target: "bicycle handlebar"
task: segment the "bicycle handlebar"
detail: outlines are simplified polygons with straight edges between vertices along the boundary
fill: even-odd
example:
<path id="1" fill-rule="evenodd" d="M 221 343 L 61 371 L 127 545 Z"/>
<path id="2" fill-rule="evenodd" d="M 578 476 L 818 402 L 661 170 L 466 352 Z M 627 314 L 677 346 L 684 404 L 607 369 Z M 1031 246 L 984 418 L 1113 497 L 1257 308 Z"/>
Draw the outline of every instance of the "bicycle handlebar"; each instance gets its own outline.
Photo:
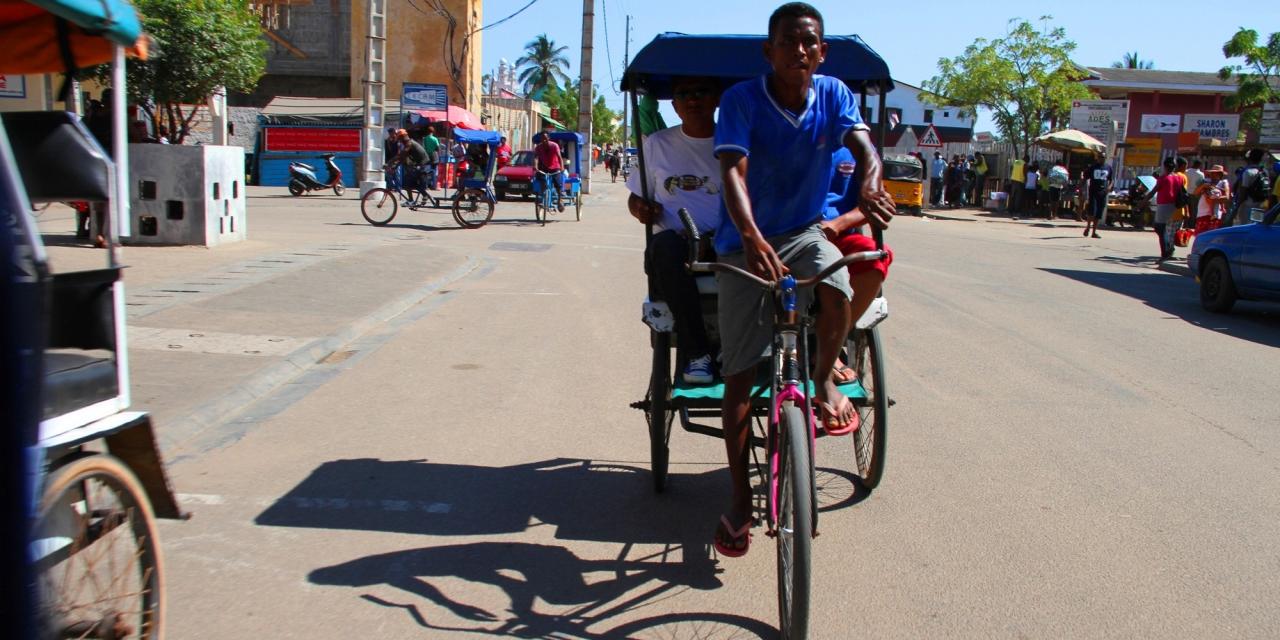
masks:
<path id="1" fill-rule="evenodd" d="M 764 279 L 742 268 L 719 262 L 697 262 L 697 254 L 700 235 L 687 209 L 680 208 L 678 214 L 685 228 L 688 240 L 689 252 L 687 267 L 690 271 L 703 273 L 718 272 L 730 273 L 748 280 L 764 289 L 772 291 L 778 287 L 778 282 Z M 797 289 L 812 286 L 828 277 L 840 269 L 856 262 L 879 260 L 886 258 L 888 254 L 883 248 L 882 239 L 876 237 L 878 250 L 851 253 L 843 256 L 811 278 L 795 280 Z M 881 231 L 875 228 L 876 236 Z"/>

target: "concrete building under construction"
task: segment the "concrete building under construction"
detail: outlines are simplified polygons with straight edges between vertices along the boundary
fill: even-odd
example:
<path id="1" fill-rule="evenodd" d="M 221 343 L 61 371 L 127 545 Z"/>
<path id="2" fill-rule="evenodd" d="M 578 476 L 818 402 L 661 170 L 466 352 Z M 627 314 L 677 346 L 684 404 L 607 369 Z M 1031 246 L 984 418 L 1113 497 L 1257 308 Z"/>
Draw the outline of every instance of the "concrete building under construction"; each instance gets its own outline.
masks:
<path id="1" fill-rule="evenodd" d="M 365 63 L 368 5 L 371 0 L 259 0 L 250 4 L 262 17 L 264 36 L 269 42 L 266 73 L 253 93 L 234 97 L 233 104 L 262 106 L 275 96 L 301 96 L 335 98 L 361 98 Z M 387 98 L 398 98 L 404 82 L 443 84 L 449 88 L 449 102 L 477 114 L 481 112 L 482 5 L 482 0 L 383 0 L 388 24 L 386 91 Z"/>

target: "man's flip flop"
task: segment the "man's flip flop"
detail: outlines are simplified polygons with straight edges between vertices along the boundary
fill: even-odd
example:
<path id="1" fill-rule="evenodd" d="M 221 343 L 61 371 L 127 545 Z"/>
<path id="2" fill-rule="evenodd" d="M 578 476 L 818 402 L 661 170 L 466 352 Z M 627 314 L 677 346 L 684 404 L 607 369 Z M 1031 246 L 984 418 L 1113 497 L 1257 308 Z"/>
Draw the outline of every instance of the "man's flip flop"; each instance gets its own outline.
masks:
<path id="1" fill-rule="evenodd" d="M 750 518 L 739 528 L 735 530 L 725 515 L 721 515 L 720 521 L 731 542 L 741 540 L 746 541 L 741 548 L 735 548 L 725 545 L 717 536 L 713 541 L 713 545 L 717 552 L 727 557 L 740 557 L 746 554 L 749 549 L 751 538 L 750 529 L 753 522 Z"/>
<path id="2" fill-rule="evenodd" d="M 856 431 L 859 426 L 860 422 L 856 407 L 852 407 L 852 403 L 848 398 L 844 398 L 844 402 L 849 404 L 853 410 L 849 423 L 842 427 L 832 424 L 834 417 L 840 414 L 828 404 L 824 402 L 819 404 L 820 412 L 822 419 L 821 424 L 829 436 L 842 436 Z"/>

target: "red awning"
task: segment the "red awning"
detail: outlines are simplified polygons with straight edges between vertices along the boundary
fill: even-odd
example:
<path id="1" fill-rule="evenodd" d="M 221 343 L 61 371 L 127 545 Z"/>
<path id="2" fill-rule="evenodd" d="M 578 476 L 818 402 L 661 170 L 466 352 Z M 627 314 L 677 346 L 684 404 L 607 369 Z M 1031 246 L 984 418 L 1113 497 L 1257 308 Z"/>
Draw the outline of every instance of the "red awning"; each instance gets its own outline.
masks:
<path id="1" fill-rule="evenodd" d="M 413 110 L 413 112 L 424 118 L 437 122 L 448 122 L 451 126 L 465 129 L 482 130 L 483 126 L 479 117 L 464 108 L 449 104 L 447 112 L 434 110 Z"/>

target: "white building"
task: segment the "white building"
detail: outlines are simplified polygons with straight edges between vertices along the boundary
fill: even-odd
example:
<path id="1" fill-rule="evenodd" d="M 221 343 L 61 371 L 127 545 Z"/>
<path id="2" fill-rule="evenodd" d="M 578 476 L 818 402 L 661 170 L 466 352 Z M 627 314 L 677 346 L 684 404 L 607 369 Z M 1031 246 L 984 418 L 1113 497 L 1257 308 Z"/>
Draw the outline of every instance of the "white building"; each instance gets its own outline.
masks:
<path id="1" fill-rule="evenodd" d="M 891 126 L 886 136 L 885 147 L 893 147 L 906 131 L 907 127 L 911 127 L 917 139 L 922 139 L 931 124 L 935 127 L 943 143 L 969 143 L 972 137 L 975 118 L 972 114 L 962 115 L 959 108 L 952 106 L 940 106 L 927 103 L 921 100 L 922 88 L 894 79 L 895 89 L 886 95 L 886 113 Z M 868 96 L 863 116 L 876 133 L 881 114 L 877 113 L 878 97 Z"/>

